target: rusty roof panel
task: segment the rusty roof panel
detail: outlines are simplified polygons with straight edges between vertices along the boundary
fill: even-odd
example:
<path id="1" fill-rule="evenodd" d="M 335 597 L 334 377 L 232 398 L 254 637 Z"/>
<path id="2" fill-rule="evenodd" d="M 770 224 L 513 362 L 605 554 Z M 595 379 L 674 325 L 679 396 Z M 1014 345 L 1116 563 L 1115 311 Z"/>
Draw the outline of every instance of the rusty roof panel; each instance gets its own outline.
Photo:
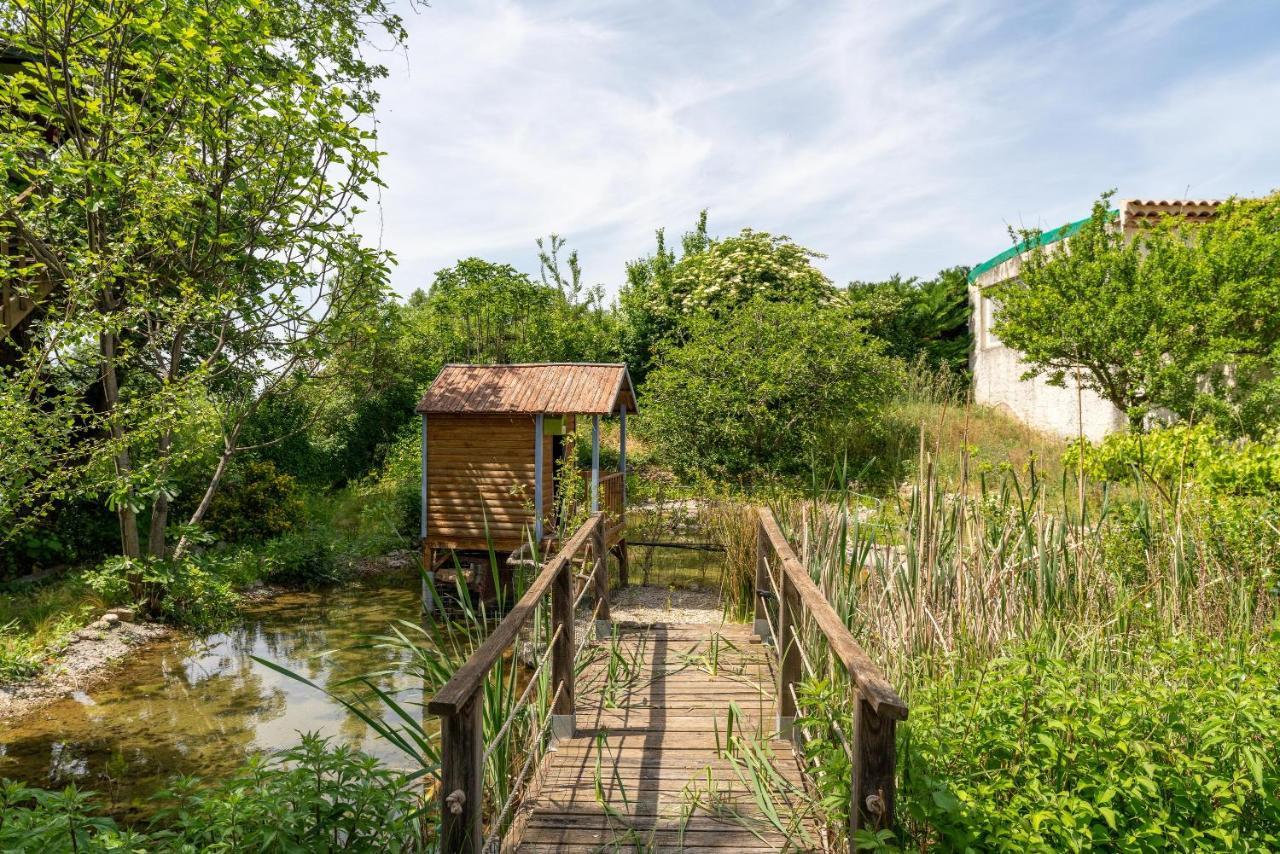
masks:
<path id="1" fill-rule="evenodd" d="M 567 414 L 602 415 L 615 414 L 622 405 L 630 412 L 636 412 L 635 396 L 625 364 L 542 363 L 538 364 L 488 365 L 449 364 L 443 368 L 417 407 L 419 414 Z"/>

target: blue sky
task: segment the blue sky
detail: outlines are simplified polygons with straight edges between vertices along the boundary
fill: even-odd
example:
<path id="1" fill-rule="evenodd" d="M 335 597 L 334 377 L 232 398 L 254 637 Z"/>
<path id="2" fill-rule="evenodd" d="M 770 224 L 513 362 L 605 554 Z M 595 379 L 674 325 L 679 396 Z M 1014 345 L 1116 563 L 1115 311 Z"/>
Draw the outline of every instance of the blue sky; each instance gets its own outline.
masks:
<path id="1" fill-rule="evenodd" d="M 535 238 L 556 231 L 580 251 L 586 279 L 616 294 L 626 260 L 651 251 L 656 227 L 678 236 L 707 207 L 713 234 L 729 235 L 746 226 L 782 234 L 829 257 L 818 263 L 836 283 L 902 274 L 925 276 L 952 264 L 975 264 L 1007 247 L 1009 225 L 1053 227 L 1084 215 L 1100 191 L 1115 187 L 1119 198 L 1217 197 L 1280 189 L 1280 3 L 1274 2 L 869 2 L 519 2 L 515 0 L 435 0 L 405 14 L 410 37 L 406 55 L 389 55 L 379 127 L 387 187 L 362 224 L 367 234 L 399 258 L 392 282 L 403 295 L 428 285 L 435 271 L 472 254 L 537 272 Z"/>

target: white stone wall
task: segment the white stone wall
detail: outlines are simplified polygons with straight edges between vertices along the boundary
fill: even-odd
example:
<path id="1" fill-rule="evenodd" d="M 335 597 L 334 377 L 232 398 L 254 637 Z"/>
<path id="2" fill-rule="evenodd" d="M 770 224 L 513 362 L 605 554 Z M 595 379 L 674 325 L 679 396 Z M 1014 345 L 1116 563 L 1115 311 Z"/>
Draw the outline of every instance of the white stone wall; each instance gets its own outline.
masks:
<path id="1" fill-rule="evenodd" d="M 1002 409 L 1032 427 L 1066 438 L 1076 438 L 1083 428 L 1084 437 L 1096 442 L 1111 432 L 1123 430 L 1128 422 L 1124 413 L 1089 389 L 1077 390 L 1074 380 L 1068 376 L 1065 388 L 1050 385 L 1042 375 L 1028 380 L 1021 379 L 1028 366 L 1022 361 L 1020 352 L 1005 346 L 991 330 L 998 304 L 983 295 L 983 288 L 1017 275 L 1019 259 L 1014 258 L 984 273 L 970 286 L 971 322 L 974 344 L 970 366 L 974 379 L 974 396 L 977 403 Z"/>

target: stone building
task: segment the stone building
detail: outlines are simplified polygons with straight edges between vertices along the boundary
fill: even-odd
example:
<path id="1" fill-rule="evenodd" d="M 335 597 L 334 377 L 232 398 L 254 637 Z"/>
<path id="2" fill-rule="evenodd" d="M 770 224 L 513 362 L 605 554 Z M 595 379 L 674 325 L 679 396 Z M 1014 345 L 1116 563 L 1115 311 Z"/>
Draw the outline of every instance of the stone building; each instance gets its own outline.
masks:
<path id="1" fill-rule="evenodd" d="M 969 276 L 970 326 L 974 343 L 970 359 L 975 402 L 999 408 L 1030 426 L 1066 438 L 1082 434 L 1093 442 L 1127 426 L 1125 414 L 1092 390 L 1077 387 L 1074 378 L 1068 375 L 1065 388 L 1050 385 L 1044 376 L 1022 379 L 1027 369 L 1020 352 L 1004 345 L 992 331 L 999 304 L 986 293 L 994 285 L 1016 277 L 1028 248 L 1025 243 L 1013 247 L 974 267 Z M 1130 234 L 1144 222 L 1166 215 L 1178 215 L 1194 221 L 1213 217 L 1219 202 L 1207 200 L 1127 200 L 1114 213 L 1118 227 Z M 1087 222 L 1087 218 L 1044 233 L 1041 239 L 1044 245 L 1068 240 Z"/>

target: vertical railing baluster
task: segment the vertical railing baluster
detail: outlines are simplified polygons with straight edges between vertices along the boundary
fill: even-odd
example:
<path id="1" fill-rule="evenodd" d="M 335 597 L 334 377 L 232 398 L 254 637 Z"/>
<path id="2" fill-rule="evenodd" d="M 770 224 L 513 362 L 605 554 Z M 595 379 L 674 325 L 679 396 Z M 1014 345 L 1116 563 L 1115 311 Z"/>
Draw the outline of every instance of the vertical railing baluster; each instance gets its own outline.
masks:
<path id="1" fill-rule="evenodd" d="M 879 714 L 866 699 L 859 696 L 855 707 L 853 758 L 850 813 L 850 851 L 853 832 L 861 829 L 876 830 L 892 827 L 894 819 L 896 768 L 896 719 Z"/>
<path id="2" fill-rule="evenodd" d="M 559 630 L 552 654 L 552 692 L 564 685 L 552 711 L 552 733 L 556 740 L 571 738 L 575 730 L 574 663 L 575 642 L 574 637 L 574 598 L 572 561 L 565 561 L 560 571 L 556 574 L 552 584 L 552 632 Z"/>
<path id="3" fill-rule="evenodd" d="M 595 620 L 595 638 L 602 639 L 609 637 L 612 632 L 609 598 L 609 584 L 605 535 L 606 525 L 606 517 L 602 514 L 596 517 L 594 521 L 595 529 L 592 536 L 592 548 L 595 580 L 594 585 L 597 608 Z"/>
<path id="4" fill-rule="evenodd" d="M 441 850 L 448 852 L 479 852 L 483 843 L 481 818 L 483 773 L 482 762 L 483 739 L 480 691 L 476 691 L 457 713 L 441 717 L 441 811 L 442 815 Z"/>
<path id="5" fill-rule="evenodd" d="M 754 617 L 753 634 L 765 640 L 769 632 L 769 623 L 767 617 L 765 595 L 771 588 L 769 577 L 769 539 L 763 523 L 761 520 L 757 525 L 757 552 L 753 595 L 754 601 Z"/>
<path id="6" fill-rule="evenodd" d="M 777 730 L 780 738 L 786 740 L 793 739 L 793 726 L 797 711 L 792 686 L 800 680 L 802 664 L 799 646 L 800 641 L 796 626 L 797 619 L 796 604 L 791 597 L 791 585 L 784 569 L 779 572 L 778 594 L 779 602 L 779 619 L 777 645 L 779 660 L 779 673 Z"/>

